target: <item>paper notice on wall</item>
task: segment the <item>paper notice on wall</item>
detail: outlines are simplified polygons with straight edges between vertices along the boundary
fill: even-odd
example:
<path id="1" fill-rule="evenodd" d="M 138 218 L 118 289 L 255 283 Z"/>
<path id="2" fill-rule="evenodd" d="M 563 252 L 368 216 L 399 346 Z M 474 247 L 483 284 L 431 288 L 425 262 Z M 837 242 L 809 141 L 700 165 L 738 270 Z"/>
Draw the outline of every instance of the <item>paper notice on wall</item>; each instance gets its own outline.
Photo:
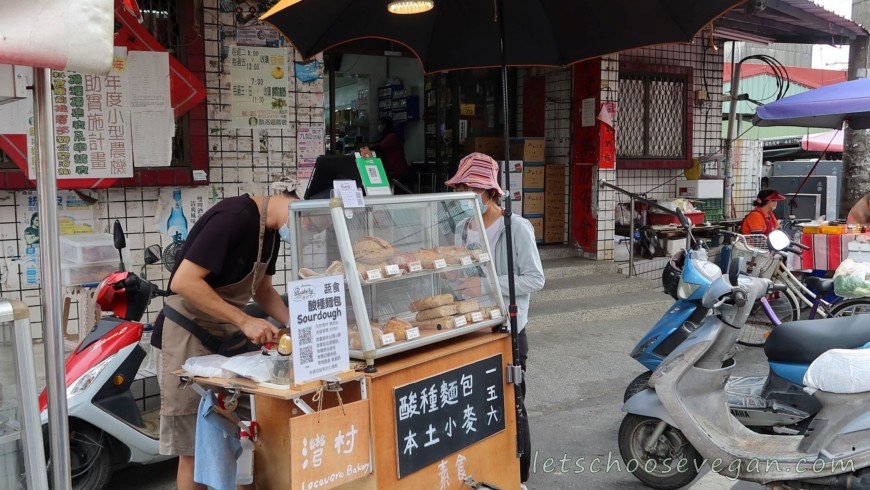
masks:
<path id="1" fill-rule="evenodd" d="M 170 108 L 170 93 L 169 86 L 170 74 L 168 53 L 162 52 L 129 51 L 127 58 L 127 70 L 130 82 L 129 86 L 130 94 L 130 107 L 134 109 L 141 109 L 162 111 Z"/>
<path id="2" fill-rule="evenodd" d="M 149 111 L 135 110 L 131 112 L 132 123 L 133 153 L 136 167 L 147 167 L 170 166 L 172 161 L 172 146 L 175 124 L 173 110 L 169 108 L 161 111 Z"/>
<path id="3" fill-rule="evenodd" d="M 210 207 L 213 203 L 210 198 L 211 190 L 209 186 L 200 186 L 198 187 L 163 187 L 159 189 L 154 221 L 155 227 L 168 242 L 175 240 L 185 240 L 190 230 L 194 225 Z"/>
<path id="4" fill-rule="evenodd" d="M 596 102 L 594 97 L 582 99 L 581 108 L 581 127 L 591 127 L 595 125 L 596 111 Z"/>
<path id="5" fill-rule="evenodd" d="M 75 72 L 53 71 L 52 76 L 55 97 L 54 101 L 57 179 L 85 178 L 124 178 L 133 176 L 132 136 L 130 110 L 130 92 L 128 72 L 126 68 L 127 53 L 126 48 L 116 47 L 113 68 L 108 76 L 81 74 Z"/>
<path id="6" fill-rule="evenodd" d="M 232 118 L 231 128 L 285 129 L 289 121 L 288 78 L 287 48 L 278 48 L 230 46 L 230 60 L 231 86 L 230 101 Z"/>
<path id="7" fill-rule="evenodd" d="M 297 179 L 302 180 L 310 179 L 317 158 L 324 154 L 324 127 L 320 124 L 311 125 L 303 124 L 299 124 L 297 131 Z"/>
<path id="8" fill-rule="evenodd" d="M 25 287 L 30 286 L 39 286 L 40 282 L 39 257 L 40 235 L 40 219 L 38 211 L 38 199 L 35 191 L 20 191 L 17 198 L 21 204 L 17 206 L 18 236 L 21 243 L 18 249 L 24 251 L 19 257 L 7 249 L 7 259 L 21 267 L 20 285 Z M 73 191 L 66 191 L 58 190 L 57 195 L 58 209 L 57 213 L 60 235 L 66 235 L 95 233 L 98 221 L 96 217 L 97 207 L 87 203 Z"/>

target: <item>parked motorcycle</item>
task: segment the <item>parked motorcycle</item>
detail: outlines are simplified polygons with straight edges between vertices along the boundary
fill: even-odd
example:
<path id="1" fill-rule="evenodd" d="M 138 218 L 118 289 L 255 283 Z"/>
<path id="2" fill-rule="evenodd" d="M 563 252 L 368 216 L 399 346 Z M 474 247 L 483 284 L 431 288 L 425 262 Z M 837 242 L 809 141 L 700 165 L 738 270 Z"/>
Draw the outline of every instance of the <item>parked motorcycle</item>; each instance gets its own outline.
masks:
<path id="1" fill-rule="evenodd" d="M 804 428 L 793 435 L 763 435 L 746 428 L 734 415 L 727 391 L 737 338 L 750 313 L 754 302 L 775 289 L 768 279 L 739 276 L 736 260 L 725 277 L 714 264 L 692 258 L 691 253 L 686 266 L 701 272 L 692 276 L 684 275 L 680 285 L 683 292 L 702 293 L 702 305 L 714 312 L 656 368 L 650 380 L 651 388 L 637 393 L 622 408 L 627 414 L 619 429 L 619 448 L 624 461 L 636 477 L 651 487 L 662 489 L 678 489 L 693 480 L 705 461 L 727 477 L 764 483 L 776 482 L 787 488 L 837 488 L 870 489 L 870 409 L 870 382 L 850 377 L 849 371 L 828 369 L 831 354 L 838 356 L 837 361 L 848 366 L 868 362 L 869 350 L 841 350 L 850 347 L 848 331 L 854 336 L 870 331 L 870 326 L 860 325 L 860 317 L 851 317 L 786 323 L 777 328 L 769 340 L 768 355 L 771 360 L 792 366 L 812 361 L 808 369 L 797 369 L 786 374 L 794 384 L 796 372 L 807 372 L 808 388 L 816 390 L 812 398 L 819 408 L 803 421 Z M 782 250 L 789 242 L 787 236 L 771 233 L 770 240 L 777 250 Z M 837 336 L 824 336 L 823 332 L 839 332 Z M 830 390 L 843 386 L 836 394 Z"/>
<path id="2" fill-rule="evenodd" d="M 76 347 L 65 362 L 66 382 L 70 437 L 70 464 L 73 490 L 93 490 L 105 488 L 114 470 L 130 465 L 155 463 L 170 458 L 159 454 L 159 389 L 154 366 L 142 366 L 148 356 L 145 349 L 151 349 L 146 335 L 151 332 L 151 326 L 140 322 L 151 300 L 168 294 L 146 279 L 126 270 L 122 258 L 119 271 L 111 274 L 100 283 L 96 291 L 96 301 L 103 311 L 111 311 L 113 315 L 102 317 Z M 127 245 L 120 223 L 116 220 L 113 231 L 115 248 L 120 252 Z M 145 265 L 158 264 L 161 256 L 160 247 L 155 245 L 145 250 Z M 39 399 L 43 429 L 48 431 L 47 394 L 43 390 Z M 266 318 L 267 314 L 253 304 L 245 310 L 251 316 Z M 140 386 L 142 391 L 135 395 L 132 388 Z"/>

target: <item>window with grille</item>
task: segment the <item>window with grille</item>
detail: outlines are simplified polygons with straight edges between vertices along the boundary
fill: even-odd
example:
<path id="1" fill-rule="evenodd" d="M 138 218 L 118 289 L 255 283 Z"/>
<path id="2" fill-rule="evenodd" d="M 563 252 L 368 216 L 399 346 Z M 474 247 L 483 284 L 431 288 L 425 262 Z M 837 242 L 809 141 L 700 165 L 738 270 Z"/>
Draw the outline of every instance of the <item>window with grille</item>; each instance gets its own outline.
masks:
<path id="1" fill-rule="evenodd" d="M 690 132 L 691 125 L 690 96 L 691 76 L 687 68 L 677 67 L 658 67 L 653 65 L 638 65 L 630 63 L 620 67 L 619 84 L 619 126 L 616 141 L 616 153 L 619 160 L 664 161 L 686 161 L 691 157 Z M 665 71 L 652 71 L 659 68 Z"/>

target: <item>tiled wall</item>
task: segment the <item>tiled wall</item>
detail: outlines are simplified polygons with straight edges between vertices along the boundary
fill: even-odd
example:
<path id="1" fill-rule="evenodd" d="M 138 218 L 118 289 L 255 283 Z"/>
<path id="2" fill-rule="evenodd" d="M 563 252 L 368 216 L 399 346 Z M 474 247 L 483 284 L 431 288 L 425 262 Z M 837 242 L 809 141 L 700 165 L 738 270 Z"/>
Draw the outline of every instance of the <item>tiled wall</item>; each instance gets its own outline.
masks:
<path id="1" fill-rule="evenodd" d="M 296 130 L 298 124 L 323 123 L 323 79 L 307 84 L 297 83 L 291 68 L 288 79 L 291 96 L 289 126 L 282 130 L 245 130 L 229 128 L 229 75 L 227 62 L 221 56 L 226 46 L 235 42 L 236 15 L 219 11 L 218 0 L 204 0 L 201 33 L 205 40 L 206 60 L 207 109 L 209 118 L 210 194 L 216 200 L 245 193 L 263 194 L 276 177 L 287 174 L 295 175 L 296 161 Z M 143 250 L 146 245 L 156 244 L 169 245 L 157 231 L 153 221 L 157 207 L 158 188 L 129 188 L 85 192 L 98 200 L 99 232 L 109 232 L 114 219 L 119 219 L 127 234 L 127 244 L 131 254 L 132 270 L 138 273 L 143 263 Z M 0 274 L 0 296 L 25 300 L 31 307 L 35 337 L 42 338 L 39 288 L 5 287 L 19 281 L 6 281 L 8 276 L 21 274 L 20 267 L 12 262 L 14 258 L 24 252 L 23 227 L 16 217 L 16 207 L 21 205 L 21 193 L 0 192 L 0 243 L 3 247 L 8 273 Z M 282 292 L 289 275 L 289 258 L 282 249 L 274 282 Z M 147 277 L 164 287 L 169 274 L 160 266 L 150 266 Z M 163 303 L 156 298 L 143 321 L 153 321 Z M 76 304 L 72 304 L 70 316 L 72 320 L 68 330 L 76 329 Z M 288 45 L 289 60 L 301 61 L 292 47 Z"/>

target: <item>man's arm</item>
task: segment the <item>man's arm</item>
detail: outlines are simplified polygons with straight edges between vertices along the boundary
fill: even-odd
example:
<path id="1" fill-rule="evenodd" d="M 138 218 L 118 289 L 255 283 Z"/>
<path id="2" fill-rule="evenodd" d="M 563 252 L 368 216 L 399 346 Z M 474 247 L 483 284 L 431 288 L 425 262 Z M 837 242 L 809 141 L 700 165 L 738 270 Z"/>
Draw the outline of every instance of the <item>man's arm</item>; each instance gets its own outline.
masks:
<path id="1" fill-rule="evenodd" d="M 268 315 L 284 325 L 289 325 L 289 311 L 280 295 L 274 287 L 272 281 L 273 275 L 266 275 L 261 282 L 253 297 L 256 302 Z"/>
<path id="2" fill-rule="evenodd" d="M 202 311 L 221 320 L 236 326 L 253 342 L 260 344 L 273 341 L 277 333 L 277 328 L 266 320 L 252 317 L 248 315 L 241 310 L 223 300 L 204 279 L 209 274 L 208 270 L 186 259 L 178 267 L 174 275 L 170 286 L 173 291 Z"/>

